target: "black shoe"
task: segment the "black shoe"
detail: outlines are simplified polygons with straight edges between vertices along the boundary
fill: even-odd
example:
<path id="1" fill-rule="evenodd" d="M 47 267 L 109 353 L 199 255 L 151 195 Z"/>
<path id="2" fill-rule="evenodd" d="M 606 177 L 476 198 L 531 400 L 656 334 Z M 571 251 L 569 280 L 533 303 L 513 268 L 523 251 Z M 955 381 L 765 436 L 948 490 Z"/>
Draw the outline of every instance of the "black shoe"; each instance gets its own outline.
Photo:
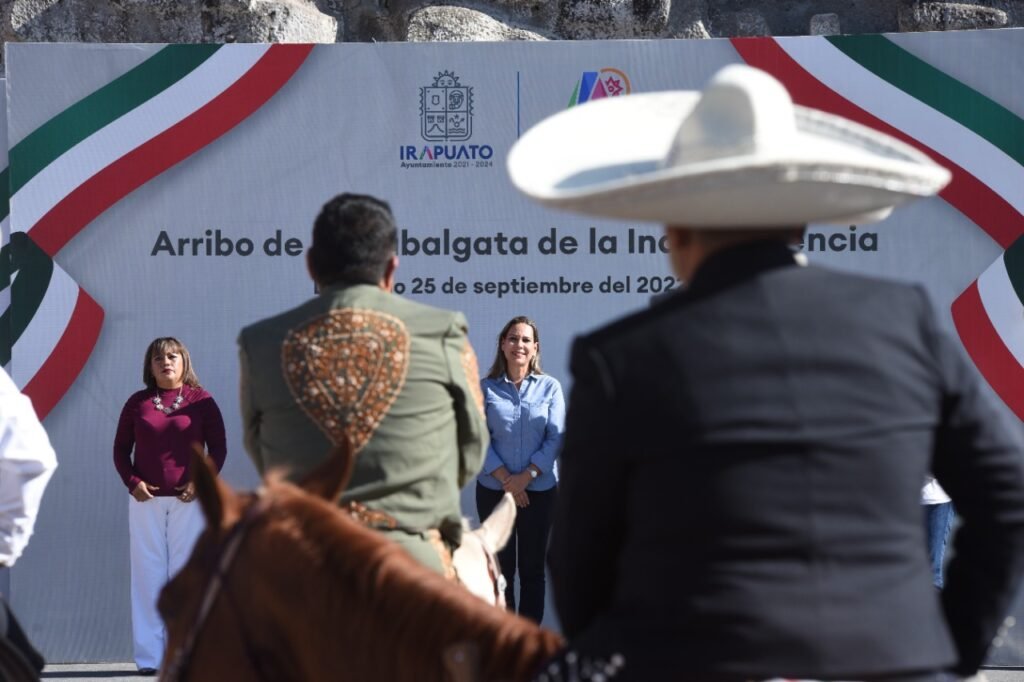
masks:
<path id="1" fill-rule="evenodd" d="M 138 668 L 137 674 L 141 676 L 155 676 L 157 673 L 157 669 L 150 667 L 144 667 L 142 668 Z"/>

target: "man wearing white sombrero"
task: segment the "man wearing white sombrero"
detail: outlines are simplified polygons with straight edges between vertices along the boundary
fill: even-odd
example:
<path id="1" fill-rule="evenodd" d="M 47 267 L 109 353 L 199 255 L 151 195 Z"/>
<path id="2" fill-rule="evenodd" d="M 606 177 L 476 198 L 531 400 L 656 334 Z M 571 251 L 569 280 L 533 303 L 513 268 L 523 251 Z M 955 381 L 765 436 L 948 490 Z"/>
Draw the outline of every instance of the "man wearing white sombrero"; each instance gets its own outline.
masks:
<path id="1" fill-rule="evenodd" d="M 518 142 L 509 156 L 510 176 L 519 189 L 545 205 L 607 217 L 665 223 L 672 266 L 688 287 L 654 306 L 577 340 L 572 355 L 573 384 L 562 459 L 562 482 L 549 558 L 559 616 L 579 660 L 604 661 L 621 652 L 626 664 L 616 679 L 714 682 L 778 677 L 903 682 L 953 679 L 976 672 L 1012 603 L 1024 565 L 1024 445 L 996 420 L 996 408 L 954 341 L 942 332 L 922 288 L 800 265 L 789 244 L 809 222 L 861 223 L 884 218 L 894 206 L 941 190 L 950 174 L 913 149 L 887 136 L 835 116 L 793 105 L 783 86 L 766 74 L 742 65 L 721 70 L 702 92 L 668 92 L 602 100 L 571 109 L 541 122 Z M 943 593 L 933 589 L 919 503 L 921 480 L 932 470 L 964 517 Z"/>

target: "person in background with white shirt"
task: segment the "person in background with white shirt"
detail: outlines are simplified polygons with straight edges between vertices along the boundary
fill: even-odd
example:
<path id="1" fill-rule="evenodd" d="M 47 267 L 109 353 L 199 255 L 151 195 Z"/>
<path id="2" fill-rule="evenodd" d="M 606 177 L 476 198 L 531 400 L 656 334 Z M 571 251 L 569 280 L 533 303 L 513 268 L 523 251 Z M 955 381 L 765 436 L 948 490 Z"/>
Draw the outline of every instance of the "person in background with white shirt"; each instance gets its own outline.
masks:
<path id="1" fill-rule="evenodd" d="M 13 566 L 22 554 L 32 534 L 44 490 L 57 466 L 56 455 L 28 397 L 21 393 L 6 372 L 0 369 L 0 566 L 7 567 Z M 41 672 L 45 661 L 27 639 L 5 600 L 0 600 L 0 635 L 13 645 L 32 667 Z"/>

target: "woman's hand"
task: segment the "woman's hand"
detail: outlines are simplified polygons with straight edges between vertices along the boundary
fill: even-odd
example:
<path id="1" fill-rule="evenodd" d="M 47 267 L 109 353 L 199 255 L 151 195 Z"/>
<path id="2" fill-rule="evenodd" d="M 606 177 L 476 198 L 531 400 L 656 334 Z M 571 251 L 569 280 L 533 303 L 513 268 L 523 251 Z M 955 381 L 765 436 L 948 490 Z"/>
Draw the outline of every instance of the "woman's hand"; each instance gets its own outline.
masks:
<path id="1" fill-rule="evenodd" d="M 503 490 L 512 494 L 517 506 L 521 507 L 525 507 L 529 505 L 528 495 L 526 489 L 533 480 L 528 469 L 518 474 L 510 474 L 504 466 L 501 466 L 491 474 L 501 483 Z"/>
<path id="2" fill-rule="evenodd" d="M 176 487 L 175 490 L 179 491 L 178 499 L 186 503 L 191 502 L 195 497 L 195 490 L 194 483 L 190 481 L 190 482 L 183 486 Z"/>
<path id="3" fill-rule="evenodd" d="M 139 502 L 144 502 L 154 498 L 153 491 L 159 490 L 159 487 L 149 484 L 144 481 L 140 481 L 135 488 L 131 491 L 131 495 Z"/>
<path id="4" fill-rule="evenodd" d="M 511 493 L 515 496 L 519 493 L 525 492 L 532 480 L 528 470 L 518 474 L 514 474 L 509 476 L 504 480 L 502 485 L 504 490 Z"/>

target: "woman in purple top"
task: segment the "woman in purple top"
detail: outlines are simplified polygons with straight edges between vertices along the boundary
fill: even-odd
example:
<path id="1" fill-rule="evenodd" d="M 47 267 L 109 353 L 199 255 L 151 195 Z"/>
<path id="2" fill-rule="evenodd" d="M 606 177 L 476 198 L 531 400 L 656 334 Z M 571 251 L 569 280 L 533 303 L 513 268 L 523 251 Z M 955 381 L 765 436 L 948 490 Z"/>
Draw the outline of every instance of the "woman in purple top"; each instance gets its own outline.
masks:
<path id="1" fill-rule="evenodd" d="M 211 395 L 200 386 L 185 346 L 173 337 L 154 339 L 146 351 L 143 372 L 145 389 L 132 395 L 122 409 L 113 448 L 114 464 L 132 498 L 129 505 L 132 613 L 135 663 L 142 674 L 154 674 L 163 654 L 165 633 L 155 605 L 161 588 L 183 565 L 204 525 L 201 509 L 193 503 L 195 492 L 188 468 L 194 443 L 204 448 L 219 472 L 226 458 L 226 439 L 222 416 Z"/>
<path id="2" fill-rule="evenodd" d="M 514 582 L 517 572 L 520 582 L 518 613 L 539 623 L 543 619 L 545 596 L 545 559 L 557 487 L 557 471 L 555 463 L 564 429 L 565 405 L 559 381 L 541 371 L 538 328 L 529 318 L 520 316 L 508 321 L 499 335 L 495 360 L 487 376 L 481 382 L 490 441 L 476 489 L 477 508 L 480 518 L 486 518 L 507 491 L 512 493 L 518 507 L 513 535 L 498 556 L 506 583 L 506 600 L 509 610 L 516 611 Z"/>

